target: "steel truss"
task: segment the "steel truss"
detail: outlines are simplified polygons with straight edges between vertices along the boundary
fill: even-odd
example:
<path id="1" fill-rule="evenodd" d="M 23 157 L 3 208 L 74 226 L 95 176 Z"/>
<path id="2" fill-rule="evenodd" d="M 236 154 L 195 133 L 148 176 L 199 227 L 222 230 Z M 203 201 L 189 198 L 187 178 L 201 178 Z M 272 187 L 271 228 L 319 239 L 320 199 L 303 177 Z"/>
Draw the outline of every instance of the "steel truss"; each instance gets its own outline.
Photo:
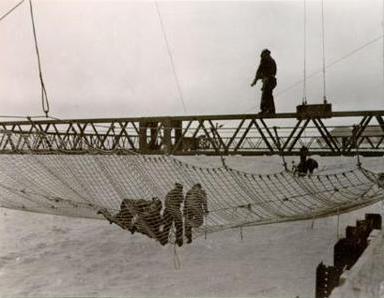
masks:
<path id="1" fill-rule="evenodd" d="M 307 146 L 312 154 L 337 156 L 359 154 L 366 156 L 382 156 L 384 152 L 384 111 L 365 111 L 363 112 L 332 112 L 329 118 L 315 117 L 300 117 L 295 113 L 282 113 L 271 116 L 263 116 L 255 114 L 196 116 L 96 119 L 92 119 L 20 121 L 0 122 L 0 153 L 62 153 L 69 154 L 90 153 L 99 154 L 115 152 L 121 154 L 135 152 L 143 154 L 206 155 L 263 155 L 267 154 L 298 155 L 302 146 Z"/>

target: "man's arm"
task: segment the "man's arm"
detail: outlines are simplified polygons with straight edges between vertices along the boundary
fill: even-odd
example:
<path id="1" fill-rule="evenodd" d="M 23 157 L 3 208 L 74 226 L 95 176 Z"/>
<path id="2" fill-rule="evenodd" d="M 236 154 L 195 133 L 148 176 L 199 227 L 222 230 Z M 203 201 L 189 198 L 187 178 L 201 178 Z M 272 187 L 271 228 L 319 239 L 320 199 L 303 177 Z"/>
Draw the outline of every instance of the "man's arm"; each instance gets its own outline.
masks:
<path id="1" fill-rule="evenodd" d="M 263 77 L 262 73 L 263 71 L 262 72 L 263 68 L 263 63 L 261 62 L 256 72 L 255 77 L 251 84 L 251 88 L 252 87 L 257 83 L 257 81 Z"/>
<path id="2" fill-rule="evenodd" d="M 251 87 L 253 87 L 256 83 L 258 79 L 256 75 L 255 77 L 251 84 Z"/>
<path id="3" fill-rule="evenodd" d="M 203 210 L 206 215 L 209 211 L 208 210 L 207 199 L 207 195 L 205 191 L 203 189 L 201 193 L 202 197 L 202 200 Z"/>

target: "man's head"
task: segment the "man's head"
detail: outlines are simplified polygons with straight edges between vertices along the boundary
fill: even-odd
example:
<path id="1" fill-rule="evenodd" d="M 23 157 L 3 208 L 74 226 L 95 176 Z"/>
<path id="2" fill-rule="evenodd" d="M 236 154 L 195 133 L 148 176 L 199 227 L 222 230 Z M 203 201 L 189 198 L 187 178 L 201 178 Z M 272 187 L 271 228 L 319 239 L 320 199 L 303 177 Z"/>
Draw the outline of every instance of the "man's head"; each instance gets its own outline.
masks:
<path id="1" fill-rule="evenodd" d="M 161 200 L 157 197 L 153 197 L 152 200 L 152 202 L 150 206 L 152 210 L 161 210 L 162 208 L 162 204 Z"/>
<path id="2" fill-rule="evenodd" d="M 261 58 L 263 58 L 270 55 L 271 52 L 267 49 L 263 49 L 265 50 L 262 50 L 261 54 Z"/>

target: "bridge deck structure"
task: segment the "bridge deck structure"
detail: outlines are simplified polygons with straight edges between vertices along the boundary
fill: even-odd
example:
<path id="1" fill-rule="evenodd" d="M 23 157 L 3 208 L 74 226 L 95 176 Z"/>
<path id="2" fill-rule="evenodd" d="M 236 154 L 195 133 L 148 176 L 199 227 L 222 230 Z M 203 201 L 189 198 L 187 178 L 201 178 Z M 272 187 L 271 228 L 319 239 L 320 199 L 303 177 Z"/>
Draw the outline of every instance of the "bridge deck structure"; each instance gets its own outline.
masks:
<path id="1" fill-rule="evenodd" d="M 351 111 L 320 113 L 281 113 L 269 115 L 250 114 L 146 117 L 93 119 L 43 120 L 7 121 L 0 122 L 0 154 L 46 154 L 50 153 L 63 154 L 106 154 L 110 153 L 129 154 L 133 152 L 141 154 L 201 155 L 298 155 L 302 146 L 306 146 L 311 154 L 326 156 L 353 155 L 357 153 L 364 156 L 384 156 L 384 110 L 377 111 Z"/>

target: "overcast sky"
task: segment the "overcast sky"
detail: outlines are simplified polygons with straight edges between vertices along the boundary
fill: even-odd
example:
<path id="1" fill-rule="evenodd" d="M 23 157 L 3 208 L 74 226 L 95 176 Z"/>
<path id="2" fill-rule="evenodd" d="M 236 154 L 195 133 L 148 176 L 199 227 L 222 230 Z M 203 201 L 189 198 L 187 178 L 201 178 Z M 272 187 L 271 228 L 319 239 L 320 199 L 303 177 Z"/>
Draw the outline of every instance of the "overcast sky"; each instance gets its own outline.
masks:
<path id="1" fill-rule="evenodd" d="M 186 108 L 184 112 L 173 73 L 155 2 L 146 1 L 34 0 L 34 11 L 44 77 L 51 108 L 51 115 L 63 118 L 117 117 L 196 114 L 225 114 L 258 112 L 260 93 L 260 82 L 252 89 L 250 85 L 259 62 L 260 50 L 268 47 L 277 63 L 278 69 L 275 101 L 278 112 L 291 112 L 303 99 L 303 84 L 285 91 L 289 87 L 303 79 L 303 1 L 236 1 L 230 2 L 212 1 L 159 1 L 158 5 L 171 51 Z M 41 98 L 28 2 L 26 2 L 0 23 L 0 94 L 1 102 L 0 115 L 42 115 Z M 383 58 L 383 44 L 381 39 L 326 70 L 327 98 L 337 110 L 357 110 L 384 109 Z M 346 1 L 324 0 L 326 64 L 331 63 L 383 34 L 383 0 L 366 0 Z M 307 1 L 307 74 L 322 70 L 321 1 Z M 322 73 L 307 80 L 307 96 L 309 103 L 320 103 L 322 99 Z M 16 4 L 18 0 L 0 0 L 0 15 Z"/>

